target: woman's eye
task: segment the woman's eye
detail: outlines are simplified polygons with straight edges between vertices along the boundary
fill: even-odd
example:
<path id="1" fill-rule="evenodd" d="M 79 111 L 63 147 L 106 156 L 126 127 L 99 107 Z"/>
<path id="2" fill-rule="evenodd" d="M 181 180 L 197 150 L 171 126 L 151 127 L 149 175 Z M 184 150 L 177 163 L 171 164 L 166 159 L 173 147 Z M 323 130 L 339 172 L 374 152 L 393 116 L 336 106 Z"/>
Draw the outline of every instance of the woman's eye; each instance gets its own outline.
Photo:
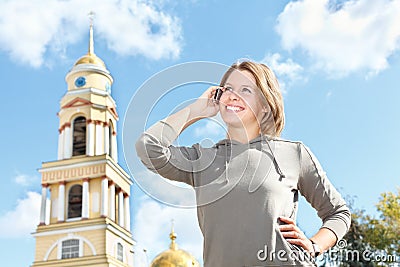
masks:
<path id="1" fill-rule="evenodd" d="M 231 87 L 225 87 L 225 90 L 232 92 L 233 90 L 233 88 Z"/>
<path id="2" fill-rule="evenodd" d="M 246 88 L 242 88 L 242 92 L 249 93 L 253 92 L 248 88 L 244 87 Z"/>

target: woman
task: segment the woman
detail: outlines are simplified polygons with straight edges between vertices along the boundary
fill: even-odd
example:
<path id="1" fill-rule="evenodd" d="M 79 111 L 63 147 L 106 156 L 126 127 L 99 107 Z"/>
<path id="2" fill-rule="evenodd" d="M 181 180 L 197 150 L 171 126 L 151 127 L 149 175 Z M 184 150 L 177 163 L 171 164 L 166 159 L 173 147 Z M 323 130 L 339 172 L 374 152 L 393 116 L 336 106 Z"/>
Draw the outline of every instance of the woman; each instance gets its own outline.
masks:
<path id="1" fill-rule="evenodd" d="M 344 236 L 350 226 L 350 212 L 344 200 L 328 180 L 320 165 L 309 149 L 300 142 L 289 141 L 278 138 L 284 126 L 283 100 L 278 83 L 273 73 L 266 65 L 248 61 L 232 64 L 222 79 L 220 85 L 209 87 L 197 101 L 150 127 L 140 138 L 136 144 L 137 153 L 146 167 L 166 178 L 187 183 L 195 188 L 198 207 L 198 222 L 204 237 L 204 266 L 214 267 L 223 266 L 271 266 L 294 265 L 308 266 L 314 264 L 313 257 L 328 249 Z M 219 111 L 227 129 L 227 137 L 210 148 L 204 148 L 197 144 L 190 147 L 176 147 L 171 144 L 186 127 L 203 118 L 215 116 Z M 296 217 L 299 192 L 303 195 L 317 211 L 323 223 L 319 231 L 309 239 L 296 225 Z M 223 91 L 219 101 L 214 100 L 218 88 Z"/>

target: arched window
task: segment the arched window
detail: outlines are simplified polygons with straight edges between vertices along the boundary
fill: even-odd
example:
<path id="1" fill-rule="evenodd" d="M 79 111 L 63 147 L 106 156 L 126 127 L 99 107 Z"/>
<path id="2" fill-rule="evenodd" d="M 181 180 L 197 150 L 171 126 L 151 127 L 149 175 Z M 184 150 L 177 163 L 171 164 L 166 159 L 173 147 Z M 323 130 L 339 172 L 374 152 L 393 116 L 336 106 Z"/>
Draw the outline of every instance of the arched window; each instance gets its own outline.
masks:
<path id="1" fill-rule="evenodd" d="M 68 218 L 74 218 L 81 217 L 82 213 L 82 186 L 80 185 L 75 185 L 70 188 L 68 198 Z"/>
<path id="2" fill-rule="evenodd" d="M 85 155 L 86 153 L 86 120 L 85 118 L 81 116 L 82 117 L 77 117 L 73 122 L 73 156 Z"/>
<path id="3" fill-rule="evenodd" d="M 77 239 L 70 239 L 68 240 L 62 241 L 62 245 L 61 258 L 64 259 L 75 258 L 79 257 L 79 240 Z"/>
<path id="4" fill-rule="evenodd" d="M 117 260 L 124 262 L 123 261 L 123 247 L 121 243 L 118 243 L 117 246 Z"/>

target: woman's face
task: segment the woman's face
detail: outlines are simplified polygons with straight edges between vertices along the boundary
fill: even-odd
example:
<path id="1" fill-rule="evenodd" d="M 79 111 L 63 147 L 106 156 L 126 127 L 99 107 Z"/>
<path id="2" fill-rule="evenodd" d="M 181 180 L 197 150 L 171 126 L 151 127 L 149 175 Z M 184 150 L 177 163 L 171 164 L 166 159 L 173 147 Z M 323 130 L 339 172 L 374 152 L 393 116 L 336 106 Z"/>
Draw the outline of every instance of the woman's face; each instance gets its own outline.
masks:
<path id="1" fill-rule="evenodd" d="M 260 128 L 259 124 L 264 115 L 266 109 L 261 98 L 263 97 L 260 91 L 256 86 L 256 82 L 253 76 L 250 72 L 246 71 L 235 70 L 230 75 L 224 84 L 225 90 L 220 99 L 219 103 L 221 116 L 228 127 L 242 128 L 251 129 Z"/>

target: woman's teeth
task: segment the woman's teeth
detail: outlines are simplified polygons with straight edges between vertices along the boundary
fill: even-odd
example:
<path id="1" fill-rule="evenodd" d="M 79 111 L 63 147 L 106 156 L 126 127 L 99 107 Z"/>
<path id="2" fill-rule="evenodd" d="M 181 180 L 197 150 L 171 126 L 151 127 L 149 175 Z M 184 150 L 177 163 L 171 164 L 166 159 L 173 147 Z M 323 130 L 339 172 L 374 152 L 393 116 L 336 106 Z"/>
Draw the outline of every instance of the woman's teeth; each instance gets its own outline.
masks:
<path id="1" fill-rule="evenodd" d="M 238 112 L 243 110 L 243 108 L 242 107 L 234 106 L 227 106 L 226 108 L 231 111 Z"/>

